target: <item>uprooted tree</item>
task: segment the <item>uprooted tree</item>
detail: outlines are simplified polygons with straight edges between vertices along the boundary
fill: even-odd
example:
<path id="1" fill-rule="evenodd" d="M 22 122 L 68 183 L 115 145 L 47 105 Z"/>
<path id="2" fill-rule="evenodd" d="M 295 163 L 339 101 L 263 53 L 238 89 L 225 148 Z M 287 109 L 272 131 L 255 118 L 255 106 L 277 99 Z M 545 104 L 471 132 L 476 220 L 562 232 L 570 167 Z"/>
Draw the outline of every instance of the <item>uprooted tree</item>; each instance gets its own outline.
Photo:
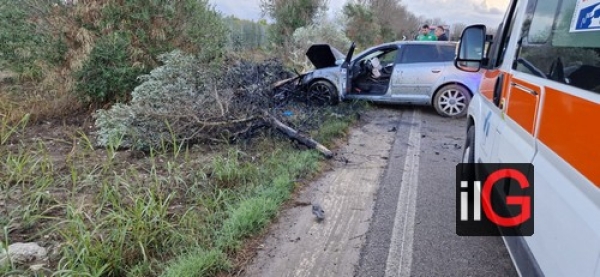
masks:
<path id="1" fill-rule="evenodd" d="M 227 59 L 221 63 L 202 63 L 193 55 L 177 51 L 158 56 L 164 65 L 156 68 L 148 74 L 140 77 L 142 83 L 133 90 L 131 103 L 125 104 L 118 103 L 107 110 L 98 110 L 95 115 L 97 129 L 97 145 L 145 150 L 166 145 L 179 145 L 220 141 L 231 141 L 251 134 L 259 128 L 270 126 L 308 146 L 318 150 L 328 157 L 332 156 L 331 152 L 321 145 L 285 124 L 281 114 L 283 110 L 287 112 L 304 112 L 309 108 L 322 103 L 318 101 L 311 101 L 311 97 L 302 92 L 298 85 L 298 77 L 284 68 L 283 64 L 276 60 L 267 60 L 261 63 L 256 63 L 235 59 Z"/>

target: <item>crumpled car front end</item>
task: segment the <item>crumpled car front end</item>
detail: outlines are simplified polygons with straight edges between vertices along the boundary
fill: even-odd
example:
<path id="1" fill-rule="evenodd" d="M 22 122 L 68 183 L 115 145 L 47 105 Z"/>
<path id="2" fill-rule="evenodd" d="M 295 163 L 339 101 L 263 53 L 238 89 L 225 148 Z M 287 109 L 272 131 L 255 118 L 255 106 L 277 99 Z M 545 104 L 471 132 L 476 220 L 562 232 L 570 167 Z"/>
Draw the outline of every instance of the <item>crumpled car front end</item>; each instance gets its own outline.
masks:
<path id="1" fill-rule="evenodd" d="M 311 62 L 315 67 L 317 69 L 339 66 L 341 65 L 345 58 L 345 57 L 340 51 L 328 44 L 314 44 L 307 50 L 306 55 Z"/>
<path id="2" fill-rule="evenodd" d="M 316 68 L 312 71 L 304 73 L 300 81 L 301 85 L 309 89 L 312 84 L 319 81 L 328 81 L 335 89 L 335 95 L 338 99 L 338 101 L 342 101 L 342 95 L 340 92 L 344 91 L 346 82 L 346 70 L 342 66 L 347 57 L 340 52 L 340 51 L 328 44 L 314 44 L 307 50 L 306 55 L 311 62 Z"/>

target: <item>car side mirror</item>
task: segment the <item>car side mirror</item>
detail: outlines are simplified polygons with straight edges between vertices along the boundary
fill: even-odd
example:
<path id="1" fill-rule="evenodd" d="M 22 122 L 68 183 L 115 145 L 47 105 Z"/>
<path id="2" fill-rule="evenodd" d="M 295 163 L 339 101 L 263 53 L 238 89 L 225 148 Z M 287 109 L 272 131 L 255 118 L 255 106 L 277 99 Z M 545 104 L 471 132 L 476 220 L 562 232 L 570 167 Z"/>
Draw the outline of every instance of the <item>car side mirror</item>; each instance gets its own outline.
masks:
<path id="1" fill-rule="evenodd" d="M 486 26 L 479 24 L 470 26 L 464 29 L 461 35 L 461 38 L 459 43 L 455 60 L 455 67 L 461 70 L 469 72 L 476 72 L 480 70 L 483 62 L 484 62 L 484 54 L 486 51 L 486 42 L 488 38 L 486 35 Z"/>

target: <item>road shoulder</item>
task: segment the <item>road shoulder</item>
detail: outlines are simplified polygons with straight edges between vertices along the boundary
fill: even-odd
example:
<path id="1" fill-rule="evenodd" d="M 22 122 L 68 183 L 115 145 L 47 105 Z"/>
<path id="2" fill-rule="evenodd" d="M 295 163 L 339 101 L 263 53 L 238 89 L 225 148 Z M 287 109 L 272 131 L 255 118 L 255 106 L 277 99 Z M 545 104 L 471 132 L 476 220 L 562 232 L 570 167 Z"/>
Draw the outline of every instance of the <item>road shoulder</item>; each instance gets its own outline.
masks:
<path id="1" fill-rule="evenodd" d="M 389 160 L 389 153 L 395 138 L 401 114 L 400 110 L 392 109 L 379 109 L 370 111 L 361 116 L 362 126 L 351 130 L 347 144 L 337 151 L 335 165 L 319 179 L 303 188 L 294 202 L 300 204 L 283 211 L 262 242 L 255 256 L 245 268 L 241 276 L 352 276 L 359 261 L 360 250 L 365 241 L 365 235 L 369 227 L 374 202 L 378 187 Z M 318 223 L 311 211 L 313 203 L 317 203 L 325 210 L 325 219 Z"/>

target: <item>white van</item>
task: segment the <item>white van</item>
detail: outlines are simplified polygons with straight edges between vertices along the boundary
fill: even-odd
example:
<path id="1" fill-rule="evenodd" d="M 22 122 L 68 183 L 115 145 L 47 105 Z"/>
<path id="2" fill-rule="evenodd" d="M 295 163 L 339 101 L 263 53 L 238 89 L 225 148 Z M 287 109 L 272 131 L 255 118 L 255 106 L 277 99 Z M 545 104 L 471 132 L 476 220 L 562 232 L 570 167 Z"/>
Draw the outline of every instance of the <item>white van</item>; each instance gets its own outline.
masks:
<path id="1" fill-rule="evenodd" d="M 454 66 L 466 71 L 483 71 L 479 93 L 475 93 L 469 105 L 467 137 L 463 159 L 464 163 L 532 163 L 534 167 L 534 232 L 532 236 L 502 237 L 521 276 L 560 276 L 577 277 L 600 276 L 600 24 L 595 23 L 600 15 L 600 0 L 512 0 L 509 5 L 504 18 L 492 40 L 488 40 L 484 24 L 469 26 L 463 31 Z M 486 43 L 491 43 L 484 53 L 476 49 L 485 49 Z"/>

